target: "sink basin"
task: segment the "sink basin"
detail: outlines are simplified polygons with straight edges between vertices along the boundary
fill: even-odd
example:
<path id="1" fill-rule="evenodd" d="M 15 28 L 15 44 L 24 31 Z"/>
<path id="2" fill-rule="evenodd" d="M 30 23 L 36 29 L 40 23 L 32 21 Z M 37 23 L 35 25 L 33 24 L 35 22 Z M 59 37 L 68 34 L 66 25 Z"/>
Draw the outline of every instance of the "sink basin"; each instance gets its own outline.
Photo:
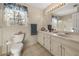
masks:
<path id="1" fill-rule="evenodd" d="M 66 37 L 68 37 L 68 35 L 64 34 L 66 35 L 63 35 L 59 34 L 59 36 Z"/>
<path id="2" fill-rule="evenodd" d="M 53 33 L 54 36 L 59 36 L 57 34 Z"/>
<path id="3" fill-rule="evenodd" d="M 79 39 L 78 41 L 79 35 L 74 34 L 76 35 L 74 35 L 69 33 L 65 33 L 59 32 L 57 33 L 53 33 L 54 36 L 58 36 L 64 38 L 75 41 L 77 41 L 75 42 L 79 41 Z"/>
<path id="4" fill-rule="evenodd" d="M 65 33 L 61 33 L 57 32 L 59 33 L 53 33 L 53 35 L 57 36 L 68 37 L 69 35 Z"/>
<path id="5" fill-rule="evenodd" d="M 59 36 L 68 37 L 68 34 L 64 33 L 58 33 Z"/>

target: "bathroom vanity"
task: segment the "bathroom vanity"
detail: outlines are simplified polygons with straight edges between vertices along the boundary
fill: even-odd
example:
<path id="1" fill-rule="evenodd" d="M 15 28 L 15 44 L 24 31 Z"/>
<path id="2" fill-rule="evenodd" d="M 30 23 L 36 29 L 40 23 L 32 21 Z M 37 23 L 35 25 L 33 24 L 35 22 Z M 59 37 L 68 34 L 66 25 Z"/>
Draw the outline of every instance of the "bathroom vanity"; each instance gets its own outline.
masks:
<path id="1" fill-rule="evenodd" d="M 52 55 L 59 56 L 79 56 L 79 33 L 75 33 L 77 34 L 73 33 L 75 34 L 71 33 L 60 33 L 62 32 L 58 33 L 54 33 L 50 32 L 40 31 L 38 37 L 38 43 L 39 43 L 49 51 Z"/>

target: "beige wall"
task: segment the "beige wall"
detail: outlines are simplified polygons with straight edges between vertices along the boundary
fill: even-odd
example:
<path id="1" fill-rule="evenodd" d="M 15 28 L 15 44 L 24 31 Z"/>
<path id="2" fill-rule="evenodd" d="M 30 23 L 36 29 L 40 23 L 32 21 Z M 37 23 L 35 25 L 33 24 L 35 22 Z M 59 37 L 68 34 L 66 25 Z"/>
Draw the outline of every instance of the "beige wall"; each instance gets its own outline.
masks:
<path id="1" fill-rule="evenodd" d="M 25 40 L 27 44 L 27 45 L 31 45 L 36 43 L 37 37 L 37 35 L 31 36 L 31 27 L 30 29 L 31 24 L 37 24 L 38 28 L 37 30 L 39 31 L 42 24 L 43 17 L 43 13 L 42 10 L 38 9 L 35 8 L 30 6 L 31 5 L 25 4 L 21 4 L 27 6 L 28 8 L 28 20 L 27 25 L 23 26 L 4 26 L 6 25 L 5 22 L 6 21 L 1 22 L 2 20 L 1 18 L 0 21 L 0 26 L 4 27 L 2 29 L 2 35 L 3 33 L 2 37 L 3 35 L 2 39 L 3 51 L 2 53 L 5 54 L 7 52 L 6 49 L 7 51 L 6 47 L 7 49 L 6 42 L 8 40 L 10 40 L 14 33 L 16 33 L 20 31 L 25 32 L 26 33 L 26 37 Z M 1 14 L 0 16 L 2 17 Z M 2 22 L 2 26 L 1 24 Z"/>
<path id="2" fill-rule="evenodd" d="M 2 17 L 2 19 L 0 19 L 1 20 L 1 24 L 0 24 L 2 28 L 1 28 L 2 29 L 2 33 L 1 34 L 2 34 L 2 41 L 1 42 L 3 43 L 1 45 L 2 45 L 2 54 L 4 54 L 7 53 L 7 46 L 6 43 L 7 43 L 7 40 L 11 40 L 12 39 L 12 37 L 15 33 L 18 33 L 19 31 L 22 31 L 23 32 L 26 33 L 27 30 L 26 29 L 28 27 L 26 25 L 20 26 L 19 25 L 15 25 L 15 26 L 6 26 L 7 24 L 6 24 L 6 21 L 5 21 L 6 19 L 4 18 L 4 13 L 1 14 L 2 16 L 1 17 Z M 4 6 L 1 6 L 4 7 Z M 3 10 L 4 10 L 4 9 Z M 3 15 L 2 14 L 3 14 Z"/>
<path id="3" fill-rule="evenodd" d="M 39 31 L 42 24 L 43 17 L 42 10 L 34 8 L 35 7 L 32 7 L 28 9 L 30 10 L 27 12 L 29 12 L 28 15 L 29 20 L 28 27 L 27 37 L 28 37 L 27 41 L 27 45 L 30 45 L 36 43 L 37 37 L 37 35 L 32 35 L 31 37 L 31 31 L 30 33 L 31 29 L 31 26 L 30 28 L 31 24 L 37 24 L 37 31 Z"/>
<path id="4" fill-rule="evenodd" d="M 0 27 L 4 27 L 0 29 L 0 31 L 2 31 L 0 32 L 0 35 L 2 35 L 0 38 L 0 42 L 3 43 L 3 53 L 6 53 L 6 42 L 7 40 L 10 40 L 13 35 L 13 34 L 23 30 L 22 31 L 26 33 L 26 38 L 25 38 L 26 43 L 28 47 L 29 45 L 35 44 L 37 42 L 37 35 L 33 35 L 33 36 L 31 36 L 31 27 L 30 28 L 31 24 L 37 24 L 38 27 L 37 26 L 38 34 L 39 34 L 39 31 L 41 29 L 41 27 L 43 27 L 44 26 L 46 29 L 48 24 L 51 24 L 51 13 L 48 13 L 48 12 L 46 13 L 45 10 L 43 11 L 39 9 L 33 7 L 31 5 L 28 5 L 28 4 L 21 4 L 24 5 L 28 7 L 28 21 L 26 26 L 9 26 L 9 27 L 5 26 L 5 22 L 4 23 L 2 19 L 3 18 L 2 15 L 0 14 Z M 61 22 L 60 23 L 58 23 L 58 30 L 60 30 L 61 31 L 64 30 L 64 28 L 67 28 L 65 30 L 70 30 L 72 28 L 72 19 L 71 19 L 72 18 L 71 15 L 64 16 L 61 18 Z M 46 11 L 49 10 L 50 8 L 46 9 Z M 0 12 L 2 12 L 1 10 Z M 0 44 L 1 46 L 2 44 Z M 4 25 L 4 26 L 3 25 Z M 2 30 L 1 30 L 2 29 Z M 2 32 L 2 33 L 1 32 Z M 2 34 L 3 34 L 3 35 Z M 3 37 L 2 36 L 3 36 Z M 1 38 L 2 37 L 2 38 Z"/>
<path id="5" fill-rule="evenodd" d="M 49 13 L 45 13 L 47 12 L 43 11 L 43 17 L 42 26 L 46 28 L 47 30 L 47 25 L 51 24 L 52 19 L 51 18 L 51 14 Z"/>

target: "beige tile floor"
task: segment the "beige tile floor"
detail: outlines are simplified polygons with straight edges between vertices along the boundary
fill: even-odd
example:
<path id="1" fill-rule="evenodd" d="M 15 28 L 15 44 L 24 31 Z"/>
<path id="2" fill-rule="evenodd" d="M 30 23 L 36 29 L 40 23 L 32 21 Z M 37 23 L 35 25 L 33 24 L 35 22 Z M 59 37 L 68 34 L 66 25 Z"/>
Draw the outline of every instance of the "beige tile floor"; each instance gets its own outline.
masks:
<path id="1" fill-rule="evenodd" d="M 51 56 L 51 54 L 44 48 L 39 44 L 34 44 L 34 45 L 24 48 L 22 55 L 23 56 Z"/>

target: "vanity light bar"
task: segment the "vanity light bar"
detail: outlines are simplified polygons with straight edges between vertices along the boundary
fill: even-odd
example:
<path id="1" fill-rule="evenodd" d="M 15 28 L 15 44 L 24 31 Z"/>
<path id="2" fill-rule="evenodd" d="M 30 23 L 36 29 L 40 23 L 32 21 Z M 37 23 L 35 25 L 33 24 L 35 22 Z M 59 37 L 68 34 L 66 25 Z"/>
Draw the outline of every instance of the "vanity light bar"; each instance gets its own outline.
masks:
<path id="1" fill-rule="evenodd" d="M 61 4 L 57 4 L 54 8 L 51 9 L 54 10 L 61 7 L 65 5 L 65 3 L 59 3 Z"/>
<path id="2" fill-rule="evenodd" d="M 65 5 L 65 3 L 59 3 L 57 4 L 48 11 L 48 13 L 49 13 L 54 10 L 59 8 Z"/>

